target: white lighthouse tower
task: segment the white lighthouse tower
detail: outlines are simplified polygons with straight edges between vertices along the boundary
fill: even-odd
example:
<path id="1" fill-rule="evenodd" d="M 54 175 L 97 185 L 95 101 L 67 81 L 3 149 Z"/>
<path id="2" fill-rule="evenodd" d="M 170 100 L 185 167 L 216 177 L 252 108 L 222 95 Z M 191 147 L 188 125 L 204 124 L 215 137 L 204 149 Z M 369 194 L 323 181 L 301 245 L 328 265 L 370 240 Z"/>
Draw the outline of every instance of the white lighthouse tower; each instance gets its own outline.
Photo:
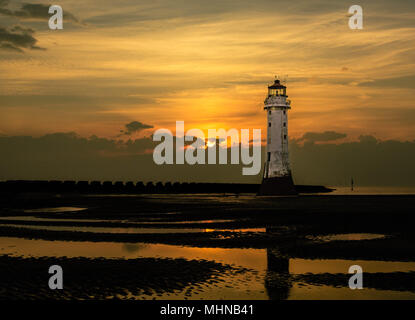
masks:
<path id="1" fill-rule="evenodd" d="M 277 78 L 272 85 L 268 87 L 268 95 L 264 102 L 264 109 L 267 113 L 267 137 L 266 160 L 264 168 L 263 180 L 260 188 L 259 195 L 293 195 L 297 194 L 292 178 L 289 160 L 288 143 L 288 122 L 287 111 L 291 109 L 290 102 L 287 98 L 286 92 L 286 88 Z"/>

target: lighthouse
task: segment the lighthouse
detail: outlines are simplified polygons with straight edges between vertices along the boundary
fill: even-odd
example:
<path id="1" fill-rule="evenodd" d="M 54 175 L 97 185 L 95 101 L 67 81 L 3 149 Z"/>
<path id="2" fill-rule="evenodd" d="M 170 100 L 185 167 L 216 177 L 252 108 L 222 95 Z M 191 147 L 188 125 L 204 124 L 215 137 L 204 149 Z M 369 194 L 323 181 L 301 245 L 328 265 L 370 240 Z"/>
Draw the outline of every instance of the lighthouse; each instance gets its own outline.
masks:
<path id="1" fill-rule="evenodd" d="M 286 86 L 282 85 L 277 78 L 272 85 L 268 86 L 268 94 L 264 102 L 264 109 L 267 114 L 267 136 L 266 159 L 264 167 L 263 178 L 261 186 L 258 195 L 296 195 L 297 193 L 293 182 L 289 160 L 288 141 L 288 110 L 291 109 L 290 102 L 287 98 Z"/>

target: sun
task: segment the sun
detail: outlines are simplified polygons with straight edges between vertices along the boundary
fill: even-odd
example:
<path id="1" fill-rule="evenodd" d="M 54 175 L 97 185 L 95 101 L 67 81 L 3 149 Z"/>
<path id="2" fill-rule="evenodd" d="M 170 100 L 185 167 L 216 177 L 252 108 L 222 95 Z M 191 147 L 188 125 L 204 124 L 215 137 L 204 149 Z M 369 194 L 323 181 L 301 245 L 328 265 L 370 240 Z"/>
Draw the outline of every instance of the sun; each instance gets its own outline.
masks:
<path id="1" fill-rule="evenodd" d="M 216 145 L 216 141 L 212 139 L 207 139 L 206 144 L 207 148 L 214 147 Z"/>

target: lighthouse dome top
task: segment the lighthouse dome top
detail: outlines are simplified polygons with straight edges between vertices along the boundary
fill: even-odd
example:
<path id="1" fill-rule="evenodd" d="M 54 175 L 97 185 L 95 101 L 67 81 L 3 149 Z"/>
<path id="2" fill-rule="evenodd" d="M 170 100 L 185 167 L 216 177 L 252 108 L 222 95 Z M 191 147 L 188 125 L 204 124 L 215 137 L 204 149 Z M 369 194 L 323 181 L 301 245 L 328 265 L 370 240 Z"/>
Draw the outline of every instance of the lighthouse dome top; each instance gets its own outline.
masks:
<path id="1" fill-rule="evenodd" d="M 286 86 L 285 86 L 281 84 L 279 79 L 276 79 L 272 85 L 268 86 L 268 97 L 275 96 L 279 96 L 286 97 Z"/>
<path id="2" fill-rule="evenodd" d="M 286 88 L 285 86 L 281 84 L 279 79 L 276 79 L 272 85 L 267 87 L 270 89 L 279 89 Z"/>

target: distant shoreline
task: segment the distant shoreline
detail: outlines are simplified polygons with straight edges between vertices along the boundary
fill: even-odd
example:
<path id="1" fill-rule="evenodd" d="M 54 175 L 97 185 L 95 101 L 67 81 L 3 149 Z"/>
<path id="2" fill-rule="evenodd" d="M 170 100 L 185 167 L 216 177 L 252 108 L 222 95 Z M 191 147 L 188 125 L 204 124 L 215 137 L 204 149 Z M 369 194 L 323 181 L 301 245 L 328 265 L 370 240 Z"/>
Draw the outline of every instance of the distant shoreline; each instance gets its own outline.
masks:
<path id="1" fill-rule="evenodd" d="M 28 192 L 53 193 L 71 193 L 96 194 L 149 194 L 153 193 L 170 194 L 197 193 L 233 193 L 237 194 L 244 193 L 257 193 L 261 184 L 223 183 L 201 183 L 173 182 L 175 183 L 168 182 L 164 183 L 160 182 L 149 182 L 145 184 L 142 182 L 125 182 L 119 181 L 115 182 L 109 181 L 61 181 L 13 180 L 0 182 L 0 193 L 24 193 Z M 336 189 L 317 185 L 294 185 L 298 193 L 330 193 Z"/>

